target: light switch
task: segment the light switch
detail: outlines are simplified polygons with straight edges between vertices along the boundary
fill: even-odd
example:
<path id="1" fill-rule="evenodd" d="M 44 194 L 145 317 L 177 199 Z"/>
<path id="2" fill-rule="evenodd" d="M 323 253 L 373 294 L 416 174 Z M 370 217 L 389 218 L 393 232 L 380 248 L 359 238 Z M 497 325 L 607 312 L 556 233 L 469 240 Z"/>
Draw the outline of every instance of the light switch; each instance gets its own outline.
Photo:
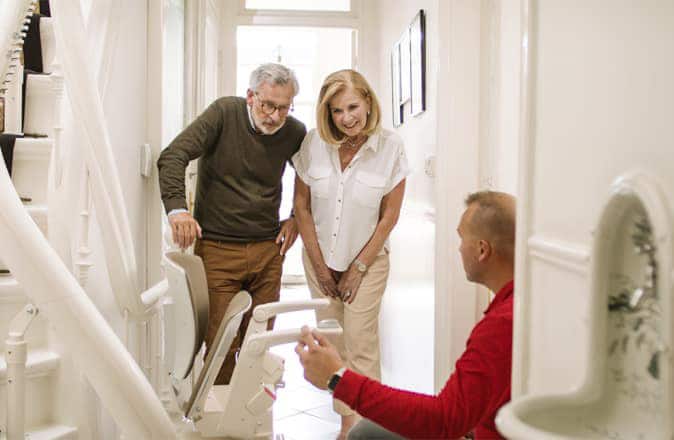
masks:
<path id="1" fill-rule="evenodd" d="M 426 158 L 424 164 L 424 170 L 426 175 L 431 178 L 435 177 L 436 160 L 436 156 L 433 155 Z"/>

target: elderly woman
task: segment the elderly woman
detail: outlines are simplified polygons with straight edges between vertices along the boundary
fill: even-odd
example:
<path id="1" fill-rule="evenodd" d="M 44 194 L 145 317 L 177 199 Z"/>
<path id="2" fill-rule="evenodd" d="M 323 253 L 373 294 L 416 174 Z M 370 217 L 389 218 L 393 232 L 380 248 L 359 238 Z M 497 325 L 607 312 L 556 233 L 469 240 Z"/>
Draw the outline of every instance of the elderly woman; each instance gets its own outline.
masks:
<path id="1" fill-rule="evenodd" d="M 375 93 L 362 75 L 354 70 L 342 70 L 328 75 L 320 91 L 317 110 L 317 128 L 307 134 L 300 149 L 292 158 L 296 171 L 294 213 L 304 245 L 303 262 L 310 291 L 314 298 L 327 297 L 331 299 L 329 308 L 316 314 L 319 320 L 333 318 L 339 321 L 345 331 L 336 345 L 349 368 L 375 379 L 380 379 L 380 356 L 378 332 L 378 319 L 381 301 L 389 275 L 388 238 L 398 219 L 404 194 L 405 182 L 409 169 L 402 141 L 395 133 L 381 128 L 381 110 Z M 339 401 L 334 401 L 334 409 L 342 416 L 340 438 L 345 437 L 357 416 Z"/>

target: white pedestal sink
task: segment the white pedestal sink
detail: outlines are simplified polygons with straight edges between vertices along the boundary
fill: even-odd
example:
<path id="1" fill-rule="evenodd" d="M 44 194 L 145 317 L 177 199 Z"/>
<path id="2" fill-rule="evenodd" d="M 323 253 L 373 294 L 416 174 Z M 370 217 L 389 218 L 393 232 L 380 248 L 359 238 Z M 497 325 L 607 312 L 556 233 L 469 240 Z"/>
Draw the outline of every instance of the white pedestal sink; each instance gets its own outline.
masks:
<path id="1" fill-rule="evenodd" d="M 501 409 L 496 420 L 498 428 L 508 439 L 556 440 L 561 439 L 605 439 L 620 440 L 673 439 L 674 414 L 672 380 L 672 224 L 665 198 L 655 181 L 643 173 L 632 173 L 615 181 L 609 197 L 603 208 L 594 237 L 592 253 L 592 295 L 589 351 L 585 379 L 580 386 L 564 395 L 526 396 L 515 399 Z"/>

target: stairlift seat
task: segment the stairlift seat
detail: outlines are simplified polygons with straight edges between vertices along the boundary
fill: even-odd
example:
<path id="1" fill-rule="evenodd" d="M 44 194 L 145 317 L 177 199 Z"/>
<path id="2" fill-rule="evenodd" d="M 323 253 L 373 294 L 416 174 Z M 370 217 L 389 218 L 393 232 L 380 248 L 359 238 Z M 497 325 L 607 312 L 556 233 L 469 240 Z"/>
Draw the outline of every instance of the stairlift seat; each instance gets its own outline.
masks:
<path id="1" fill-rule="evenodd" d="M 243 318 L 243 314 L 249 310 L 252 304 L 252 299 L 249 293 L 245 291 L 240 291 L 232 300 L 226 311 L 214 340 L 213 348 L 209 350 L 205 360 L 203 368 L 193 389 L 194 390 L 190 399 L 184 410 L 186 418 L 196 421 L 200 420 L 200 413 L 205 407 L 205 401 L 208 396 L 208 392 L 213 385 L 219 371 L 228 353 Z"/>
<path id="2" fill-rule="evenodd" d="M 185 378 L 192 369 L 194 360 L 204 341 L 208 325 L 209 309 L 208 287 L 203 263 L 200 257 L 190 254 L 175 251 L 165 253 L 166 273 L 169 284 L 169 289 L 168 293 L 172 307 L 167 307 L 166 344 L 166 351 L 167 367 L 174 381 L 179 381 Z"/>
<path id="3" fill-rule="evenodd" d="M 204 339 L 208 317 L 208 289 L 203 263 L 199 257 L 181 252 L 169 252 L 165 254 L 166 272 L 169 287 L 166 308 L 165 342 L 167 365 L 171 377 L 175 399 L 180 412 L 203 437 L 269 438 L 273 430 L 272 421 L 272 406 L 276 398 L 276 389 L 282 382 L 284 359 L 268 351 L 271 346 L 294 342 L 299 338 L 302 329 L 266 330 L 267 321 L 278 314 L 299 310 L 325 308 L 330 302 L 322 299 L 271 303 L 256 307 L 246 333 L 236 366 L 229 385 L 214 385 L 215 380 L 241 324 L 244 314 L 252 307 L 252 298 L 248 292 L 242 291 L 235 295 L 227 309 L 196 381 L 194 381 L 193 365 Z M 341 333 L 341 326 L 321 324 L 320 331 L 327 335 Z"/>

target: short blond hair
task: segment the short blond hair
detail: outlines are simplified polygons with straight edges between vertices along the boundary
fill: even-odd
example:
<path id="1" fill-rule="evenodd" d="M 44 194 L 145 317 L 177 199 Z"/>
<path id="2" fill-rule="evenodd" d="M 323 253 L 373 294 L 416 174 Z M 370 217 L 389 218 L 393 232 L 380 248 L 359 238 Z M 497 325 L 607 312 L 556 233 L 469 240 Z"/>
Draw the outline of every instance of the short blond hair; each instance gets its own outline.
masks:
<path id="1" fill-rule="evenodd" d="M 369 100 L 370 108 L 366 124 L 363 130 L 363 134 L 370 136 L 379 129 L 381 122 L 381 108 L 377 97 L 374 91 L 366 80 L 359 72 L 349 69 L 345 69 L 330 74 L 324 81 L 320 90 L 316 112 L 317 124 L 317 130 L 321 138 L 326 142 L 332 144 L 339 144 L 345 141 L 346 136 L 335 126 L 330 113 L 329 102 L 337 95 L 350 87 L 362 96 L 364 99 Z"/>
<path id="2" fill-rule="evenodd" d="M 465 200 L 466 207 L 477 206 L 470 218 L 470 230 L 474 233 L 490 242 L 497 252 L 504 256 L 510 261 L 514 261 L 516 224 L 516 200 L 514 196 L 503 192 L 485 190 L 469 194 Z"/>

